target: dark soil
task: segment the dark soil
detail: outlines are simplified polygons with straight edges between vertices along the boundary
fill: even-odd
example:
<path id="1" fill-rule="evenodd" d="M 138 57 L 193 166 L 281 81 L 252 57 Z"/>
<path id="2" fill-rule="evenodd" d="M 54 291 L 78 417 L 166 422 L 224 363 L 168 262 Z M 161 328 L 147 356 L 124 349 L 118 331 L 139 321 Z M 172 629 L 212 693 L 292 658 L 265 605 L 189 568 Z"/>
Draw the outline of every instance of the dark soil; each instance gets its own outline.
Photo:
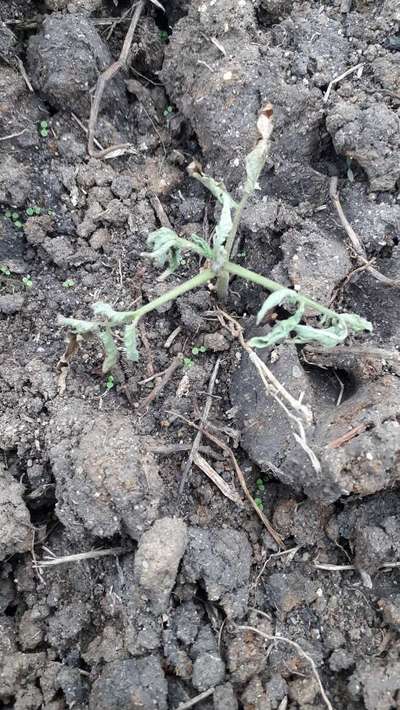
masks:
<path id="1" fill-rule="evenodd" d="M 195 706 L 204 710 L 308 710 L 328 707 L 303 652 L 311 656 L 333 709 L 386 710 L 400 708 L 400 291 L 381 284 L 365 269 L 348 276 L 358 266 L 329 198 L 329 177 L 337 175 L 343 207 L 374 265 L 391 279 L 400 279 L 400 8 L 398 0 L 184 0 L 165 0 L 166 14 L 148 1 L 134 39 L 128 68 L 112 80 L 104 95 L 95 136 L 103 147 L 130 142 L 134 148 L 129 155 L 102 161 L 88 157 L 85 128 L 98 75 L 119 55 L 129 21 L 117 22 L 130 7 L 126 0 L 0 0 L 0 616 L 0 705 L 18 710 L 176 710 L 204 692 Z M 216 316 L 215 292 L 204 287 L 146 317 L 140 332 L 141 359 L 136 366 L 122 358 L 110 377 L 102 374 L 102 354 L 95 340 L 82 341 L 67 369 L 61 365 L 67 336 L 57 325 L 57 314 L 87 318 L 96 300 L 127 311 L 197 272 L 198 258 L 187 257 L 179 272 L 160 282 L 158 269 L 142 256 L 148 233 L 160 226 L 160 205 L 176 232 L 210 237 L 217 215 L 206 191 L 185 173 L 193 157 L 240 197 L 244 157 L 254 144 L 256 115 L 267 100 L 275 106 L 272 150 L 258 190 L 243 215 L 237 261 L 340 310 L 353 311 L 373 321 L 374 333 L 355 337 L 331 352 L 285 345 L 259 354 L 295 398 L 303 394 L 315 417 L 307 436 L 322 465 L 318 474 L 294 439 L 290 422 L 262 386 L 250 360 Z M 242 494 L 231 460 L 203 436 L 201 455 L 242 499 L 230 502 L 194 464 L 181 495 L 179 487 L 196 431 L 181 418 L 199 424 L 216 358 L 221 358 L 207 427 L 234 450 L 250 490 L 286 544 L 280 549 Z M 263 294 L 259 288 L 234 279 L 227 309 L 252 335 Z M 145 402 L 162 372 L 180 355 L 174 374 L 155 399 Z M 269 640 L 242 626 L 294 641 L 297 646 Z M 360 63 L 362 67 L 335 83 L 324 100 L 330 81 Z M 58 559 L 87 552 L 87 559 Z"/>

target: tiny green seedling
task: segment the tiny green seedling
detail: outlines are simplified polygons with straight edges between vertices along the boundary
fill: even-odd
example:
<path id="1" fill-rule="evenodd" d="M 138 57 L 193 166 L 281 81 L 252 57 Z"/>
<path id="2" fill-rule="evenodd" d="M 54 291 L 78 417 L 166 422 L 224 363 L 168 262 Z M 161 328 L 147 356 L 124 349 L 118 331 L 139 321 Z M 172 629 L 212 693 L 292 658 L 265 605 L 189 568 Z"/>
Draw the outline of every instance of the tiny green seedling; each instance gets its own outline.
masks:
<path id="1" fill-rule="evenodd" d="M 251 338 L 247 345 L 253 349 L 270 347 L 287 340 L 297 344 L 315 343 L 328 347 L 333 347 L 345 341 L 349 334 L 372 330 L 372 324 L 354 313 L 339 313 L 294 290 L 231 261 L 231 256 L 242 213 L 249 199 L 258 190 L 258 180 L 268 157 L 272 130 L 272 108 L 269 104 L 261 110 L 257 123 L 259 139 L 253 150 L 245 157 L 245 178 L 240 201 L 236 201 L 227 190 L 223 182 L 206 175 L 199 164 L 194 161 L 188 168 L 189 174 L 211 192 L 221 207 L 219 220 L 215 227 L 214 238 L 211 245 L 201 237 L 193 233 L 189 239 L 181 237 L 170 228 L 163 227 L 149 234 L 147 242 L 150 252 L 143 255 L 153 259 L 161 268 L 167 266 L 170 274 L 180 266 L 182 252 L 193 252 L 205 260 L 205 267 L 194 276 L 153 300 L 132 311 L 116 311 L 110 304 L 100 302 L 93 304 L 94 320 L 59 317 L 58 323 L 82 336 L 95 335 L 100 341 L 105 353 L 102 372 L 109 373 L 119 360 L 119 352 L 113 334 L 113 329 L 122 330 L 125 355 L 131 362 L 137 362 L 139 358 L 137 343 L 137 325 L 142 317 L 188 292 L 215 280 L 217 297 L 221 301 L 227 301 L 230 277 L 235 276 L 263 287 L 270 293 L 257 314 L 257 324 L 261 323 L 270 311 L 280 306 L 288 305 L 289 316 L 279 320 L 264 334 Z M 190 366 L 191 358 L 186 358 L 185 367 Z M 173 107 L 167 107 L 169 116 Z"/>
<path id="2" fill-rule="evenodd" d="M 188 369 L 192 367 L 194 363 L 193 359 L 189 357 L 184 357 L 183 360 L 183 364 L 186 369 Z"/>
<path id="3" fill-rule="evenodd" d="M 196 356 L 203 353 L 207 352 L 207 347 L 203 345 L 201 346 L 196 346 L 192 348 L 192 354 Z"/>
<path id="4" fill-rule="evenodd" d="M 71 278 L 67 278 L 62 284 L 64 288 L 68 289 L 74 287 L 75 283 L 75 280 Z"/>
<path id="5" fill-rule="evenodd" d="M 173 108 L 171 105 L 167 105 L 164 110 L 163 112 L 163 116 L 167 119 L 167 122 L 172 116 L 173 112 Z"/>
<path id="6" fill-rule="evenodd" d="M 260 510 L 263 511 L 264 507 L 262 499 L 259 497 L 255 497 L 254 500 L 255 503 Z"/>
<path id="7" fill-rule="evenodd" d="M 33 282 L 30 276 L 31 275 L 27 275 L 22 278 L 22 283 L 27 289 L 31 289 L 33 285 Z"/>
<path id="8" fill-rule="evenodd" d="M 26 213 L 29 217 L 34 216 L 40 215 L 42 210 L 41 209 L 40 207 L 36 206 L 31 206 L 26 209 Z"/>
<path id="9" fill-rule="evenodd" d="M 114 379 L 112 375 L 107 376 L 106 385 L 107 390 L 111 390 L 114 386 L 115 384 Z"/>
<path id="10" fill-rule="evenodd" d="M 4 275 L 5 276 L 10 276 L 11 274 L 11 272 L 7 266 L 3 264 L 0 264 L 0 273 Z"/>
<path id="11" fill-rule="evenodd" d="M 39 134 L 44 138 L 48 136 L 49 132 L 49 126 L 48 121 L 44 120 L 41 120 L 39 124 Z"/>
<path id="12" fill-rule="evenodd" d="M 166 43 L 168 40 L 169 36 L 167 31 L 163 30 L 162 29 L 159 33 L 159 35 L 161 42 Z"/>
<path id="13" fill-rule="evenodd" d="M 259 478 L 258 480 L 257 478 L 256 485 L 257 489 L 260 493 L 264 493 L 265 491 L 265 485 L 263 479 Z"/>

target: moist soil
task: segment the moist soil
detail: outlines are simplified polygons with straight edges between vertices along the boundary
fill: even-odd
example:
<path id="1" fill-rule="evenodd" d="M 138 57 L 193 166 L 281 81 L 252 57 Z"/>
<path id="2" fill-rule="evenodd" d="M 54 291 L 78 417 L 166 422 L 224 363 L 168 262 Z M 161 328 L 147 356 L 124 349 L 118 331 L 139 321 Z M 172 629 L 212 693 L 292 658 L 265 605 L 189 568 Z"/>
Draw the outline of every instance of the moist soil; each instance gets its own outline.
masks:
<path id="1" fill-rule="evenodd" d="M 400 420 L 399 289 L 376 280 L 354 253 L 329 197 L 330 178 L 337 177 L 343 211 L 360 238 L 367 260 L 392 281 L 400 280 L 400 8 L 397 0 L 197 0 L 146 2 L 134 37 L 127 65 L 105 88 L 95 133 L 101 148 L 129 142 L 129 152 L 106 160 L 89 156 L 86 131 L 98 75 L 118 58 L 133 11 L 124 0 L 0 0 L 0 650 L 0 701 L 3 708 L 21 710 L 175 710 L 192 706 L 207 710 L 349 709 L 386 710 L 400 708 Z M 105 376 L 101 347 L 94 338 L 72 339 L 57 323 L 58 315 L 91 319 L 93 303 L 102 301 L 121 311 L 140 306 L 198 271 L 199 259 L 186 255 L 177 272 L 160 279 L 160 269 L 144 255 L 148 234 L 163 225 L 210 241 L 219 213 L 208 193 L 185 169 L 194 158 L 239 199 L 244 178 L 243 159 L 255 144 L 257 113 L 267 101 L 274 106 L 274 129 L 270 154 L 256 191 L 244 212 L 236 247 L 236 261 L 339 310 L 355 312 L 373 322 L 374 332 L 356 335 L 332 351 L 286 343 L 258 353 L 293 397 L 302 397 L 314 414 L 306 436 L 321 465 L 317 469 L 293 435 L 293 423 L 264 387 L 254 366 L 221 316 L 213 287 L 202 287 L 146 316 L 139 328 L 140 362 L 128 362 L 118 330 L 119 363 Z M 265 296 L 260 288 L 233 278 L 225 311 L 241 324 L 246 336 L 269 331 L 271 321 L 257 328 L 254 318 Z M 235 455 L 250 493 L 279 536 L 271 535 L 244 495 L 227 445 Z M 188 458 L 200 423 L 215 439 L 203 435 L 195 463 Z M 204 473 L 212 466 L 229 498 Z M 204 423 L 206 398 L 212 405 Z"/>

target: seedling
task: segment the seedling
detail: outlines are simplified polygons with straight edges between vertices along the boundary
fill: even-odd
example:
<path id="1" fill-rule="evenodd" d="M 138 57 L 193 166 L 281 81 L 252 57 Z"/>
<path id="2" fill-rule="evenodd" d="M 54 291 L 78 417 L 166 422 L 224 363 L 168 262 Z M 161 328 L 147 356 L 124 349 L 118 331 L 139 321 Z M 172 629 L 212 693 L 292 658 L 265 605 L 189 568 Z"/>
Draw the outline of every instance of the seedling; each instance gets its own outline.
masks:
<path id="1" fill-rule="evenodd" d="M 39 134 L 44 138 L 48 136 L 49 132 L 49 126 L 48 121 L 44 120 L 42 120 L 39 124 Z"/>
<path id="2" fill-rule="evenodd" d="M 263 511 L 264 507 L 263 502 L 260 497 L 255 497 L 254 500 L 255 503 L 260 510 Z"/>
<path id="3" fill-rule="evenodd" d="M 71 278 L 67 278 L 63 283 L 62 286 L 68 289 L 71 288 L 75 285 L 75 280 Z"/>
<path id="4" fill-rule="evenodd" d="M 215 280 L 218 299 L 223 301 L 227 300 L 230 276 L 236 276 L 264 287 L 270 294 L 257 314 L 258 325 L 273 308 L 286 305 L 292 314 L 276 323 L 266 334 L 254 337 L 246 344 L 251 348 L 261 348 L 270 347 L 286 340 L 299 344 L 314 343 L 329 347 L 342 343 L 351 332 L 372 331 L 372 324 L 354 313 L 338 313 L 306 296 L 231 261 L 230 257 L 244 207 L 258 186 L 258 180 L 268 155 L 272 128 L 272 108 L 268 104 L 261 112 L 257 122 L 259 139 L 255 147 L 247 156 L 245 162 L 246 177 L 239 203 L 229 194 L 224 183 L 206 175 L 198 163 L 194 162 L 189 166 L 189 174 L 211 192 L 221 206 L 221 211 L 212 245 L 196 234 L 192 234 L 190 239 L 179 237 L 172 229 L 163 227 L 151 233 L 148 238 L 149 253 L 143 255 L 152 259 L 161 267 L 168 266 L 170 272 L 176 271 L 180 263 L 182 252 L 192 251 L 206 261 L 205 267 L 196 275 L 155 299 L 133 311 L 117 311 L 107 303 L 95 303 L 93 307 L 95 319 L 87 320 L 59 317 L 58 323 L 83 336 L 93 334 L 100 340 L 105 352 L 103 372 L 108 373 L 118 362 L 119 352 L 113 336 L 113 329 L 122 329 L 125 354 L 128 360 L 137 362 L 139 358 L 137 346 L 137 324 L 142 317 L 168 302 L 173 301 L 185 293 Z M 318 322 L 310 325 L 307 313 L 310 309 L 319 316 Z"/>
<path id="5" fill-rule="evenodd" d="M 192 354 L 196 356 L 207 351 L 207 347 L 206 347 L 203 345 L 198 347 L 196 346 L 192 348 Z"/>
<path id="6" fill-rule="evenodd" d="M 40 215 L 41 213 L 41 208 L 37 206 L 31 206 L 26 209 L 26 213 L 29 217 L 31 216 Z"/>
<path id="7" fill-rule="evenodd" d="M 163 113 L 164 117 L 168 120 L 167 121 L 172 117 L 173 112 L 173 108 L 171 105 L 167 105 L 164 110 Z"/>
<path id="8" fill-rule="evenodd" d="M 183 364 L 186 369 L 188 369 L 192 367 L 194 363 L 193 359 L 189 357 L 184 357 L 183 360 Z"/>
<path id="9" fill-rule="evenodd" d="M 106 385 L 107 390 L 111 390 L 114 386 L 115 384 L 114 379 L 112 375 L 107 376 Z"/>
<path id="10" fill-rule="evenodd" d="M 164 30 L 161 30 L 159 33 L 159 35 L 161 42 L 166 43 L 168 40 L 168 36 L 169 38 L 168 32 Z"/>
<path id="11" fill-rule="evenodd" d="M 11 274 L 11 272 L 7 266 L 3 264 L 0 264 L 0 273 L 4 275 L 5 276 L 10 276 Z"/>
<path id="12" fill-rule="evenodd" d="M 27 275 L 22 278 L 22 282 L 26 289 L 31 289 L 33 285 L 33 282 L 30 276 L 31 275 Z"/>

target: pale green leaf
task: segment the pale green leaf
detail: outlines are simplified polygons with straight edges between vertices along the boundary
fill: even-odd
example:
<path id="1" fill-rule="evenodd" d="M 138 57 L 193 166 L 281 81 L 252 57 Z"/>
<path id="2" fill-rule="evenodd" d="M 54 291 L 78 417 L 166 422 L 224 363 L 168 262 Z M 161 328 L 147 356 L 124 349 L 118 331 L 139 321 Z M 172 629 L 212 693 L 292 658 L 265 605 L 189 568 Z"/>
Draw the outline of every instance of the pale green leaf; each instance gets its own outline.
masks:
<path id="1" fill-rule="evenodd" d="M 268 312 L 285 301 L 291 303 L 295 303 L 301 300 L 296 292 L 287 288 L 282 288 L 270 294 L 263 304 L 257 315 L 257 324 L 259 324 Z"/>
<path id="2" fill-rule="evenodd" d="M 339 314 L 338 318 L 347 325 L 348 328 L 354 332 L 360 332 L 365 330 L 371 332 L 373 329 L 372 323 L 356 314 L 348 313 L 350 314 L 344 313 L 346 314 Z"/>
<path id="3" fill-rule="evenodd" d="M 245 192 L 253 193 L 257 186 L 258 179 L 267 159 L 269 143 L 266 140 L 260 139 L 256 146 L 246 157 L 245 163 L 247 179 L 245 186 Z"/>
<path id="4" fill-rule="evenodd" d="M 96 302 L 92 307 L 95 315 L 100 316 L 107 319 L 112 326 L 123 324 L 130 312 L 120 311 L 115 311 L 110 304 L 101 302 Z"/>
<path id="5" fill-rule="evenodd" d="M 127 358 L 133 362 L 138 362 L 139 358 L 139 354 L 137 348 L 137 344 L 136 323 L 131 323 L 125 327 L 124 334 L 124 346 Z"/>
<path id="6" fill-rule="evenodd" d="M 300 344 L 304 344 L 312 342 L 316 342 L 325 347 L 334 347 L 345 340 L 348 334 L 347 326 L 344 324 L 337 323 L 336 325 L 329 328 L 322 328 L 318 329 L 311 326 L 303 325 L 298 325 L 295 330 L 296 332 L 296 337 L 294 338 L 294 342 Z"/>
<path id="7" fill-rule="evenodd" d="M 166 240 L 173 241 L 177 240 L 179 238 L 175 231 L 165 227 L 160 228 L 148 234 L 147 243 L 149 247 L 156 246 L 157 247 Z"/>
<path id="8" fill-rule="evenodd" d="M 232 227 L 232 218 L 231 214 L 232 206 L 230 196 L 228 200 L 225 194 L 222 203 L 222 208 L 220 218 L 215 228 L 215 233 L 214 246 L 221 246 L 225 244 L 227 238 Z"/>
<path id="9" fill-rule="evenodd" d="M 212 247 L 202 238 L 195 234 L 192 234 L 190 238 L 193 243 L 202 250 L 204 258 L 211 259 L 214 257 L 214 253 Z"/>
<path id="10" fill-rule="evenodd" d="M 97 332 L 99 325 L 98 323 L 94 321 L 82 320 L 71 318 L 64 317 L 59 315 L 57 318 L 57 323 L 61 326 L 70 328 L 75 334 L 85 335 L 90 333 Z"/>
<path id="11" fill-rule="evenodd" d="M 110 329 L 98 331 L 98 336 L 103 346 L 105 353 L 105 358 L 102 367 L 102 372 L 105 374 L 109 372 L 117 363 L 119 358 L 119 353 L 113 338 Z"/>
<path id="12" fill-rule="evenodd" d="M 229 203 L 232 209 L 233 208 L 238 206 L 226 189 L 225 184 L 221 181 L 217 181 L 213 178 L 202 173 L 197 171 L 192 171 L 191 175 L 208 189 L 219 202 L 223 205 L 224 201 Z"/>

